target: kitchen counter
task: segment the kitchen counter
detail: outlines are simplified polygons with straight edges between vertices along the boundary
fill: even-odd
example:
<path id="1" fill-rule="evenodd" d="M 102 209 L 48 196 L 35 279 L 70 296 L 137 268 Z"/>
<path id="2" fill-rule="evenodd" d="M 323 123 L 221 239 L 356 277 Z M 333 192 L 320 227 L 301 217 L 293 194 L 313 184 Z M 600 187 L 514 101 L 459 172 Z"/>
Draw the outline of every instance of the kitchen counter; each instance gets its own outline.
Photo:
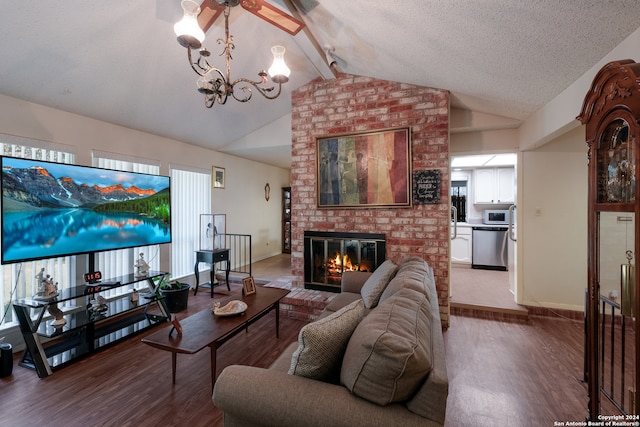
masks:
<path id="1" fill-rule="evenodd" d="M 477 223 L 457 222 L 457 227 L 467 228 L 476 227 L 508 227 L 508 224 L 487 224 Z M 455 223 L 451 223 L 451 227 L 453 227 Z"/>

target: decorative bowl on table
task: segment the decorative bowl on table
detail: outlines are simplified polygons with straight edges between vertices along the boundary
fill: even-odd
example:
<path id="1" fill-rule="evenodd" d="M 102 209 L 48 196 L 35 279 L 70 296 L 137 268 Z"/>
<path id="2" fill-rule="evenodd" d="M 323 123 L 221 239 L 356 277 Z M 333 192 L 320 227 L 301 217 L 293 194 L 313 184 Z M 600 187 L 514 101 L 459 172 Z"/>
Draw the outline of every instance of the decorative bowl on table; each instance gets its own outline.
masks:
<path id="1" fill-rule="evenodd" d="M 233 300 L 228 303 L 225 306 L 221 307 L 219 302 L 215 302 L 213 306 L 212 311 L 214 315 L 221 316 L 232 316 L 241 314 L 245 312 L 248 307 L 246 303 L 242 301 L 238 300 Z"/>

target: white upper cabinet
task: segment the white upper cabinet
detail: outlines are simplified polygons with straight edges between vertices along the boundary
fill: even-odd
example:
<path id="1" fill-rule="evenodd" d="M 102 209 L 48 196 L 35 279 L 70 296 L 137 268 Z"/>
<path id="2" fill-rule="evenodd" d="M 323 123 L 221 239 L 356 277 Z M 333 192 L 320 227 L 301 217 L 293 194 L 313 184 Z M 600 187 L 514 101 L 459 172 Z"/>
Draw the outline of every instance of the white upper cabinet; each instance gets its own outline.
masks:
<path id="1" fill-rule="evenodd" d="M 513 204 L 515 201 L 515 179 L 514 168 L 485 168 L 481 169 L 476 169 L 474 174 L 475 182 L 474 190 L 475 195 L 474 202 L 477 204 Z"/>
<path id="2" fill-rule="evenodd" d="M 495 198 L 495 184 L 496 178 L 495 169 L 475 169 L 474 179 L 475 184 L 474 187 L 474 203 L 493 203 Z"/>

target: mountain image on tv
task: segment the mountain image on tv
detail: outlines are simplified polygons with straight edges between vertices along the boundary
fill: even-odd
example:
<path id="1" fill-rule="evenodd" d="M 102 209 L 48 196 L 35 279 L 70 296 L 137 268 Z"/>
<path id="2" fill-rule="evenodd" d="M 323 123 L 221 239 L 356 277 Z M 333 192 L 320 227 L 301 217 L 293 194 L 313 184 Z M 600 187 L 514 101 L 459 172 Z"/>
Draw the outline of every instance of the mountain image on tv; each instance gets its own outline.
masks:
<path id="1" fill-rule="evenodd" d="M 4 263 L 149 245 L 170 242 L 170 198 L 169 177 L 80 166 L 2 157 L 2 262 Z"/>

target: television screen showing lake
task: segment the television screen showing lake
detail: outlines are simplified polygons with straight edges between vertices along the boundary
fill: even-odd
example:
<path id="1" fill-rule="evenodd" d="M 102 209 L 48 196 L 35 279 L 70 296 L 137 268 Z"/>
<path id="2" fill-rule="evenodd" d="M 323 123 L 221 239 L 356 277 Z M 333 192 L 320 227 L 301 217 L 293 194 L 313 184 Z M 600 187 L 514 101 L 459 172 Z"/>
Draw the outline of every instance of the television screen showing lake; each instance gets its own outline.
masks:
<path id="1" fill-rule="evenodd" d="M 2 193 L 2 231 L 1 262 L 5 264 L 40 259 L 152 245 L 171 242 L 171 209 L 170 177 L 165 176 L 19 158 L 0 156 L 1 169 L 0 182 Z"/>
<path id="2" fill-rule="evenodd" d="M 5 213 L 3 227 L 4 231 L 3 236 L 4 262 L 9 262 L 24 259 L 46 258 L 56 256 L 110 250 L 129 247 L 166 243 L 171 234 L 168 224 L 143 214 L 125 213 L 102 213 L 87 209 L 76 209 L 61 209 Z"/>

